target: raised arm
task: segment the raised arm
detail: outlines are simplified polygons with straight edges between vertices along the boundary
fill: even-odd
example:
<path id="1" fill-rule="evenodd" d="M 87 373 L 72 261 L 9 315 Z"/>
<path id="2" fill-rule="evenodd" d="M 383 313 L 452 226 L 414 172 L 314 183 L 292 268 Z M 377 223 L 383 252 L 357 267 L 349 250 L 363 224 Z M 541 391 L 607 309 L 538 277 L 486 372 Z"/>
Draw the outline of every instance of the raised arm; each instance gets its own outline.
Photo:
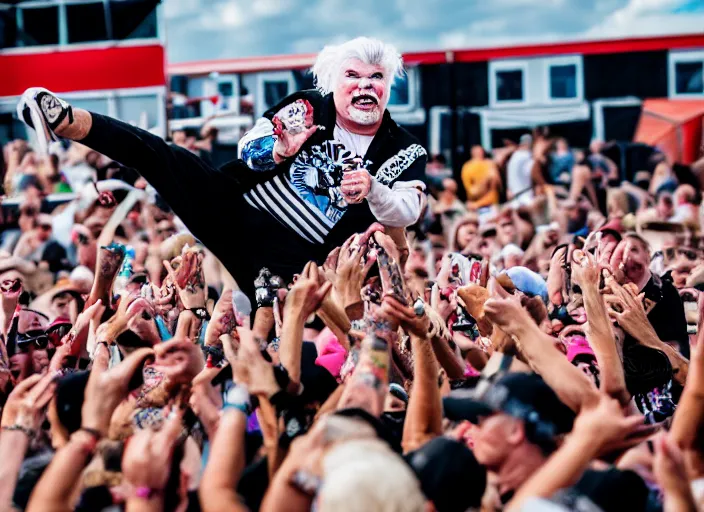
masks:
<path id="1" fill-rule="evenodd" d="M 442 434 L 442 406 L 438 378 L 439 367 L 429 337 L 428 332 L 430 325 L 429 320 L 423 309 L 420 315 L 416 314 L 413 307 L 404 306 L 392 297 L 385 297 L 382 307 L 391 317 L 395 318 L 410 335 L 414 359 L 413 386 L 410 396 L 404 426 L 402 445 L 405 452 L 413 451 L 421 446 L 431 439 Z"/>
<path id="2" fill-rule="evenodd" d="M 587 336 L 589 344 L 594 351 L 600 369 L 601 385 L 603 391 L 617 400 L 623 407 L 629 402 L 630 396 L 626 388 L 622 362 L 617 349 L 614 335 L 603 298 L 599 291 L 600 268 L 590 253 L 575 252 L 575 263 L 572 267 L 573 271 L 572 276 L 582 289 L 586 313 L 589 320 Z"/>
<path id="3" fill-rule="evenodd" d="M 618 283 L 613 278 L 609 278 L 606 283 L 613 292 L 604 297 L 611 308 L 608 313 L 625 331 L 636 339 L 642 345 L 664 352 L 670 361 L 673 369 L 673 378 L 683 386 L 686 384 L 689 367 L 689 361 L 674 348 L 660 340 L 646 315 L 641 296 L 636 296 Z"/>
<path id="4" fill-rule="evenodd" d="M 210 454 L 201 482 L 199 490 L 200 499 L 203 512 L 237 512 L 247 510 L 240 501 L 236 488 L 245 465 L 244 441 L 247 419 L 245 409 L 241 409 L 237 404 L 230 403 L 223 412 L 220 420 L 220 424 L 211 447 Z"/>
<path id="5" fill-rule="evenodd" d="M 598 393 L 585 374 L 571 364 L 564 355 L 554 347 L 554 340 L 542 331 L 525 310 L 515 298 L 499 298 L 495 297 L 488 300 L 485 304 L 485 312 L 489 319 L 504 332 L 518 341 L 522 352 L 535 372 L 540 374 L 547 383 L 564 403 L 576 412 L 580 411 L 583 405 L 595 399 Z"/>

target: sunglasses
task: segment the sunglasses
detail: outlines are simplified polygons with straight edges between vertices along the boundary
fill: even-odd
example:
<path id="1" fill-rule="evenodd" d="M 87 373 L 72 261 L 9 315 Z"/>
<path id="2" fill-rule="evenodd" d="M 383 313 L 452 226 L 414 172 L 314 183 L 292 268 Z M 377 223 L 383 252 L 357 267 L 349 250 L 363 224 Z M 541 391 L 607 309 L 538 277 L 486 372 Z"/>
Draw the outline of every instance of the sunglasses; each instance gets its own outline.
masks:
<path id="1" fill-rule="evenodd" d="M 21 209 L 20 211 L 20 215 L 23 215 L 32 217 L 36 216 L 38 212 L 37 211 L 36 209 L 30 207 L 30 208 Z"/>
<path id="2" fill-rule="evenodd" d="M 39 229 L 40 229 L 44 231 L 51 231 L 52 227 L 51 225 L 42 224 L 44 225 L 38 225 Z"/>
<path id="3" fill-rule="evenodd" d="M 32 345 L 37 349 L 44 349 L 48 346 L 49 338 L 45 332 L 41 330 L 36 330 L 34 331 L 29 331 L 25 333 L 17 335 L 17 345 L 20 350 L 26 353 Z"/>
<path id="4" fill-rule="evenodd" d="M 65 336 L 71 331 L 72 324 L 68 323 L 59 324 L 49 327 L 46 331 L 46 335 L 51 342 L 54 346 L 58 346 L 62 345 L 62 341 Z"/>
<path id="5" fill-rule="evenodd" d="M 669 247 L 664 250 L 664 254 L 666 258 L 670 259 L 674 259 L 676 255 L 679 256 L 683 256 L 687 259 L 691 261 L 695 261 L 699 255 L 699 251 L 695 249 L 679 248 L 673 247 Z"/>

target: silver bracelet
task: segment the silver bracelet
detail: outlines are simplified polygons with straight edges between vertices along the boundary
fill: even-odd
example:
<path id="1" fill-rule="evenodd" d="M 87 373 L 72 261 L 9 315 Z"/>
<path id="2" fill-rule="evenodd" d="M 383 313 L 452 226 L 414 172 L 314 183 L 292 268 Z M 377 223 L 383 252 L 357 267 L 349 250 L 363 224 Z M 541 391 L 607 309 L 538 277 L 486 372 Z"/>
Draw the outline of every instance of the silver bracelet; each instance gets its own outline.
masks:
<path id="1" fill-rule="evenodd" d="M 24 426 L 17 424 L 13 424 L 15 425 L 3 426 L 2 429 L 4 431 L 18 431 L 24 433 L 29 439 L 33 438 L 35 434 L 34 430 Z"/>

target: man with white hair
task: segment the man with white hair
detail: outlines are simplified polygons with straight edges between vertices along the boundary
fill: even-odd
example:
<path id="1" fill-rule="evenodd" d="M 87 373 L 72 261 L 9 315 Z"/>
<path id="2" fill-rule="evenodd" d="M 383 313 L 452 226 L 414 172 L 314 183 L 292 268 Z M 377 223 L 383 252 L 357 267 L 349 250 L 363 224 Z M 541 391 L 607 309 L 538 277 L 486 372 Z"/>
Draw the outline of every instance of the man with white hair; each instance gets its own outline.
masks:
<path id="1" fill-rule="evenodd" d="M 424 200 L 423 176 L 427 153 L 415 138 L 393 121 L 386 109 L 394 79 L 403 72 L 402 58 L 395 48 L 378 40 L 358 38 L 339 45 L 324 47 L 313 66 L 316 89 L 294 93 L 264 115 L 239 142 L 239 159 L 217 170 L 184 149 L 172 146 L 152 134 L 116 120 L 71 106 L 43 88 L 27 89 L 18 107 L 18 114 L 46 140 L 62 137 L 77 141 L 139 171 L 165 199 L 186 225 L 225 265 L 245 292 L 253 296 L 253 279 L 264 265 L 287 280 L 310 260 L 322 261 L 332 248 L 341 245 L 351 234 L 363 231 L 376 221 L 391 227 L 406 227 L 418 221 Z M 236 232 L 236 240 L 226 236 Z"/>

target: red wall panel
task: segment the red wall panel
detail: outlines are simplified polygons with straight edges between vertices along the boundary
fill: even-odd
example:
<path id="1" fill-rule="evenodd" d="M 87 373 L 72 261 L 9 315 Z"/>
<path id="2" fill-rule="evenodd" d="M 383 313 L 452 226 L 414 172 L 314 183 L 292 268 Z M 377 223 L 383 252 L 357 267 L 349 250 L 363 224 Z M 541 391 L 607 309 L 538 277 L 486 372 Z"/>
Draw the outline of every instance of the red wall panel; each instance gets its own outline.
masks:
<path id="1" fill-rule="evenodd" d="M 149 46 L 131 46 L 34 53 L 0 55 L 0 96 L 17 96 L 29 87 L 39 86 L 57 92 L 86 91 L 158 86 L 166 85 L 164 48 L 158 44 Z"/>

